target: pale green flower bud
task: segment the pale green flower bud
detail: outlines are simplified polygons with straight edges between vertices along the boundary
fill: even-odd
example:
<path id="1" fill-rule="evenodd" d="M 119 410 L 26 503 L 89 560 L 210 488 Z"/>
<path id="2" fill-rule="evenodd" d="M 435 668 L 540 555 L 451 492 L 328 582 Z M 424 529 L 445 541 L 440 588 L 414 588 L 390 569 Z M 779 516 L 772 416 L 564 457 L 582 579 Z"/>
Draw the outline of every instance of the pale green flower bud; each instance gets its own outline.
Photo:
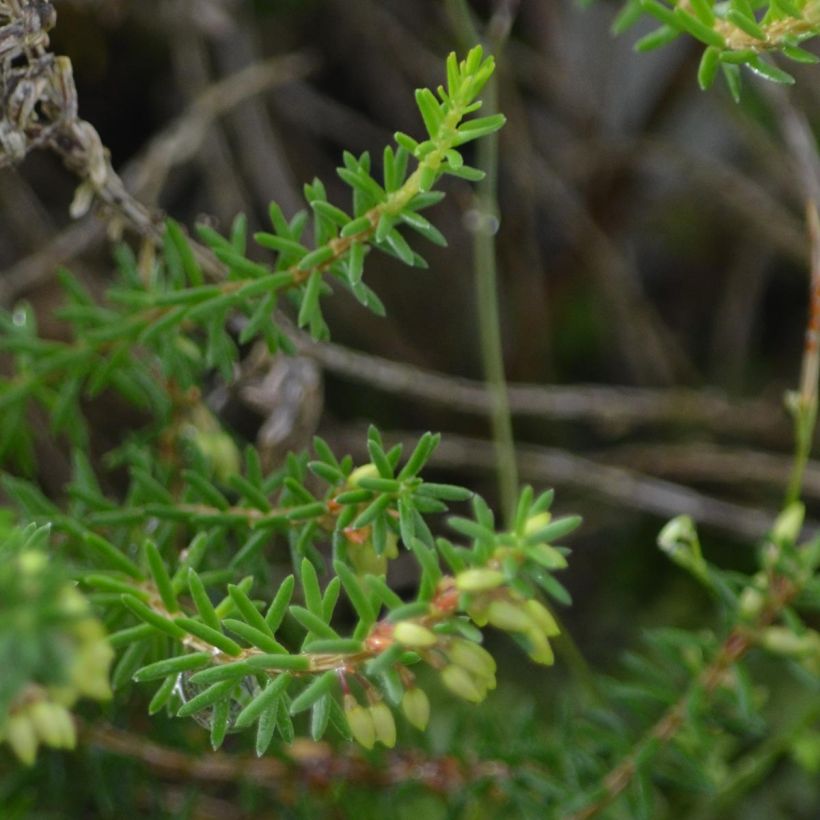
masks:
<path id="1" fill-rule="evenodd" d="M 554 653 L 549 642 L 542 633 L 537 632 L 527 634 L 532 646 L 528 654 L 531 659 L 536 662 L 545 665 L 550 666 L 554 664 Z"/>
<path id="2" fill-rule="evenodd" d="M 528 556 L 546 569 L 551 570 L 558 570 L 566 568 L 568 564 L 567 560 L 563 554 L 553 547 L 544 543 L 528 548 Z"/>
<path id="3" fill-rule="evenodd" d="M 452 692 L 458 696 L 470 702 L 477 703 L 483 700 L 486 694 L 486 688 L 479 685 L 472 675 L 462 667 L 454 664 L 451 664 L 442 670 L 442 678 L 445 685 Z"/>
<path id="4" fill-rule="evenodd" d="M 411 724 L 419 730 L 424 731 L 428 725 L 430 714 L 430 705 L 429 700 L 426 694 L 422 689 L 414 687 L 406 690 L 403 696 L 401 705 L 404 715 Z"/>
<path id="5" fill-rule="evenodd" d="M 21 762 L 29 766 L 34 765 L 38 744 L 37 733 L 28 713 L 21 711 L 11 716 L 8 720 L 5 730 L 6 739 L 12 750 Z"/>
<path id="6" fill-rule="evenodd" d="M 50 701 L 40 700 L 32 704 L 28 711 L 33 726 L 42 741 L 49 746 L 56 748 L 74 748 L 76 741 L 74 725 L 70 715 L 64 707 Z"/>
<path id="7" fill-rule="evenodd" d="M 74 686 L 67 686 L 51 686 L 47 688 L 48 696 L 51 701 L 66 707 L 70 707 L 77 701 L 79 694 Z"/>
<path id="8" fill-rule="evenodd" d="M 353 739 L 366 749 L 372 749 L 376 741 L 376 729 L 371 711 L 360 705 L 353 696 L 348 694 L 344 698 L 344 711 Z"/>
<path id="9" fill-rule="evenodd" d="M 409 621 L 403 621 L 396 625 L 393 635 L 396 641 L 409 648 L 414 649 L 420 649 L 429 648 L 438 644 L 438 636 L 429 629 L 419 624 Z"/>
<path id="10" fill-rule="evenodd" d="M 766 649 L 779 654 L 797 657 L 808 657 L 816 653 L 820 654 L 820 636 L 815 631 L 810 631 L 803 634 L 797 634 L 785 627 L 770 627 L 764 631 L 761 642 Z"/>
<path id="11" fill-rule="evenodd" d="M 469 616 L 478 627 L 482 628 L 487 625 L 488 621 L 487 612 L 487 605 L 482 601 L 479 606 L 471 606 L 467 609 L 467 613 Z"/>
<path id="12" fill-rule="evenodd" d="M 390 530 L 387 534 L 385 548 L 384 546 L 383 556 L 388 559 L 393 559 L 397 558 L 399 554 L 398 547 L 398 536 Z"/>
<path id="13" fill-rule="evenodd" d="M 93 643 L 82 645 L 76 652 L 71 672 L 71 682 L 82 695 L 99 700 L 106 700 L 112 698 L 112 693 L 109 681 L 109 669 L 114 656 L 114 651 L 106 641 L 101 640 Z"/>
<path id="14" fill-rule="evenodd" d="M 524 609 L 538 629 L 547 637 L 556 636 L 561 633 L 557 623 L 551 612 L 537 600 L 531 599 L 524 604 Z"/>
<path id="15" fill-rule="evenodd" d="M 780 543 L 784 542 L 789 543 L 794 543 L 798 538 L 803 525 L 805 513 L 805 506 L 800 502 L 793 502 L 778 516 L 773 527 L 772 534 L 773 541 Z"/>
<path id="16" fill-rule="evenodd" d="M 739 601 L 739 611 L 741 616 L 748 620 L 756 618 L 762 610 L 765 603 L 765 597 L 759 590 L 753 587 L 746 587 L 741 594 Z"/>
<path id="17" fill-rule="evenodd" d="M 455 582 L 457 589 L 463 592 L 481 592 L 491 590 L 503 584 L 505 580 L 505 576 L 499 571 L 487 568 L 471 568 L 460 573 L 455 577 Z"/>
<path id="18" fill-rule="evenodd" d="M 354 469 L 348 477 L 347 482 L 350 487 L 359 487 L 359 481 L 364 478 L 378 478 L 379 476 L 378 470 L 374 464 L 370 463 Z"/>
<path id="19" fill-rule="evenodd" d="M 396 730 L 395 721 L 392 713 L 388 706 L 383 702 L 378 702 L 370 708 L 370 713 L 375 730 L 375 739 L 388 748 L 394 748 L 396 741 Z"/>
<path id="20" fill-rule="evenodd" d="M 23 574 L 30 575 L 35 575 L 42 571 L 47 563 L 47 557 L 43 552 L 32 550 L 27 550 L 18 555 L 17 563 Z"/>
<path id="21" fill-rule="evenodd" d="M 524 530 L 525 535 L 530 535 L 539 531 L 548 525 L 552 517 L 549 512 L 543 512 L 527 518 Z"/>
<path id="22" fill-rule="evenodd" d="M 81 615 L 86 615 L 89 611 L 89 605 L 87 600 L 74 586 L 66 585 L 61 588 L 59 592 L 59 606 L 62 613 L 68 616 L 76 618 Z M 70 626 L 75 633 L 80 635 L 82 629 L 81 625 L 90 620 L 95 620 L 87 617 L 71 621 Z M 78 628 L 80 632 L 75 632 Z"/>
<path id="23" fill-rule="evenodd" d="M 447 650 L 447 655 L 453 663 L 480 677 L 484 677 L 494 675 L 496 668 L 496 662 L 492 655 L 475 642 L 464 639 L 455 638 Z"/>
<path id="24" fill-rule="evenodd" d="M 506 600 L 495 600 L 488 606 L 487 617 L 490 624 L 502 630 L 513 632 L 526 632 L 532 627 L 531 617 L 524 611 L 522 607 Z"/>

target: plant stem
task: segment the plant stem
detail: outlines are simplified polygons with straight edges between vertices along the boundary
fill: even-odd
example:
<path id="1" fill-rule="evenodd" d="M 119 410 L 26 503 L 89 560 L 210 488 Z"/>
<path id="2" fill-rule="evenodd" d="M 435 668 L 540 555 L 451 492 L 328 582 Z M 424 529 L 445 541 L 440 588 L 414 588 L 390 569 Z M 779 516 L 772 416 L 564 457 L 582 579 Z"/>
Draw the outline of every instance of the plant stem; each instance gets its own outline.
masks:
<path id="1" fill-rule="evenodd" d="M 483 374 L 491 402 L 490 417 L 496 457 L 496 469 L 500 504 L 505 522 L 509 523 L 514 513 L 518 488 L 518 470 L 504 365 L 499 311 L 495 237 L 499 222 L 499 212 L 497 199 L 498 165 L 498 135 L 492 133 L 478 145 L 475 165 L 487 174 L 478 184 L 471 214 L 474 218 L 473 235 L 474 276 Z M 502 4 L 490 25 L 491 34 L 489 48 L 498 61 L 509 30 L 511 11 L 508 4 Z M 475 41 L 479 36 L 465 0 L 455 0 L 449 3 L 451 15 L 463 36 Z M 483 92 L 482 114 L 488 116 L 497 113 L 498 87 L 496 72 L 490 79 Z M 494 25 L 502 20 L 507 24 Z"/>
<path id="2" fill-rule="evenodd" d="M 810 199 L 805 206 L 810 246 L 811 271 L 809 312 L 802 359 L 799 392 L 794 396 L 795 442 L 795 454 L 794 465 L 785 500 L 786 507 L 800 498 L 805 470 L 811 450 L 817 415 L 818 394 L 818 376 L 820 372 L 820 221 L 816 203 Z"/>
<path id="3" fill-rule="evenodd" d="M 789 750 L 795 738 L 802 730 L 811 726 L 820 718 L 820 701 L 813 695 L 783 730 L 764 742 L 754 751 L 745 756 L 734 768 L 730 776 L 720 787 L 690 818 L 690 820 L 708 820 L 725 816 L 726 810 L 739 799 L 744 796 L 767 775 L 776 764 Z"/>

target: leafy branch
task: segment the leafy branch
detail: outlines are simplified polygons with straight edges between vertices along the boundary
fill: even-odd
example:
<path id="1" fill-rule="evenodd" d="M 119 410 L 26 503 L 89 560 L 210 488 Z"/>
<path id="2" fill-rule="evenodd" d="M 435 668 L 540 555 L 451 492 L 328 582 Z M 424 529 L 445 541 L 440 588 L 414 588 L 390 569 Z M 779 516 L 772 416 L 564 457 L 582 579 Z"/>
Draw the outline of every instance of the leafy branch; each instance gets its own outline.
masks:
<path id="1" fill-rule="evenodd" d="M 644 52 L 663 46 L 683 35 L 692 37 L 705 46 L 698 70 L 698 82 L 703 90 L 711 86 L 720 70 L 734 99 L 739 102 L 741 91 L 741 67 L 745 67 L 758 76 L 775 83 L 792 85 L 795 77 L 762 56 L 776 52 L 796 63 L 817 63 L 820 59 L 812 52 L 802 48 L 800 44 L 820 34 L 820 4 L 815 0 L 731 0 L 725 2 L 714 0 L 627 0 L 613 25 L 613 31 L 619 35 L 645 16 L 649 16 L 661 23 L 660 27 L 640 39 L 635 46 L 636 50 Z"/>

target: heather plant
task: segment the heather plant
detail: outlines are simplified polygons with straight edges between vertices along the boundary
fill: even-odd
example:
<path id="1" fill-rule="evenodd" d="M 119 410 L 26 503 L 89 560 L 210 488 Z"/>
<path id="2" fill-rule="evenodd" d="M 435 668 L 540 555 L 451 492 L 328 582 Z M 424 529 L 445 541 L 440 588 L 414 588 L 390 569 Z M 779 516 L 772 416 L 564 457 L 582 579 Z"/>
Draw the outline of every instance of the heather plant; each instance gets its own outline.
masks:
<path id="1" fill-rule="evenodd" d="M 256 756 L 288 754 L 304 738 L 331 743 L 340 762 L 352 742 L 365 751 L 356 765 L 380 768 L 376 747 L 399 748 L 436 721 L 442 691 L 474 708 L 496 688 L 497 659 L 484 642 L 489 627 L 517 645 L 516 665 L 552 667 L 557 646 L 581 670 L 554 725 L 535 728 L 512 706 L 483 739 L 463 738 L 503 759 L 504 732 L 518 734 L 514 754 L 466 781 L 452 805 L 478 816 L 655 817 L 692 794 L 707 795 L 719 809 L 768 772 L 781 748 L 789 748 L 810 774 L 820 758 L 817 698 L 795 723 L 775 735 L 766 722 L 767 693 L 754 679 L 760 656 L 768 655 L 812 693 L 819 687 L 820 537 L 803 529 L 802 483 L 817 414 L 820 230 L 815 202 L 807 206 L 812 262 L 812 300 L 801 382 L 787 402 L 795 420 L 796 464 L 780 514 L 758 548 L 755 568 L 746 574 L 715 565 L 690 516 L 674 518 L 658 535 L 659 549 L 703 587 L 713 612 L 709 629 L 656 628 L 627 659 L 620 678 L 588 677 L 555 613 L 573 602 L 560 579 L 571 553 L 562 543 L 580 524 L 579 516 L 552 514 L 553 491 L 518 486 L 505 514 L 498 514 L 469 487 L 427 481 L 424 471 L 441 438 L 427 432 L 410 448 L 388 445 L 373 424 L 367 434 L 368 461 L 356 463 L 316 436 L 310 449 L 269 467 L 255 446 L 232 433 L 202 397 L 205 383 L 233 380 L 243 347 L 262 341 L 270 353 L 291 353 L 300 328 L 320 343 L 332 334 L 322 307 L 336 290 L 346 290 L 371 312 L 385 309 L 365 279 L 369 256 L 379 251 L 416 270 L 426 267 L 422 243 L 447 244 L 431 213 L 447 176 L 482 184 L 473 142 L 488 144 L 505 123 L 503 114 L 480 110 L 485 92 L 492 101 L 494 61 L 480 46 L 447 58 L 441 86 L 415 92 L 422 125 L 415 136 L 399 132 L 378 160 L 345 152 L 337 174 L 351 191 L 350 203 L 332 203 L 318 178 L 303 187 L 307 207 L 288 219 L 275 202 L 269 208 L 270 228 L 250 238 L 269 254 L 267 263 L 249 259 L 247 221 L 239 215 L 226 235 L 199 224 L 194 239 L 173 219 L 163 221 L 125 197 L 102 146 L 77 115 L 69 62 L 49 54 L 50 5 L 12 1 L 0 5 L 9 48 L 3 52 L 4 100 L 18 104 L 3 133 L 4 165 L 38 146 L 56 149 L 83 178 L 72 208 L 77 215 L 97 201 L 107 204 L 115 227 L 135 226 L 144 236 L 137 252 L 124 242 L 115 247 L 117 278 L 101 301 L 66 270 L 59 273 L 70 337 L 59 341 L 39 335 L 34 311 L 23 302 L 0 316 L 0 348 L 14 366 L 0 382 L 2 487 L 15 509 L 0 525 L 0 738 L 23 765 L 32 766 L 45 747 L 72 749 L 88 721 L 72 714 L 82 699 L 101 701 L 113 716 L 135 688 L 149 693 L 148 713 L 197 721 L 216 754 L 231 733 L 250 735 Z M 648 13 L 663 23 L 639 48 L 690 35 L 706 45 L 698 76 L 705 89 L 720 69 L 737 96 L 740 65 L 776 83 L 792 80 L 760 55 L 771 50 L 805 63 L 812 55 L 798 45 L 819 31 L 816 2 L 671 3 L 637 0 L 626 4 L 618 30 Z M 101 461 L 91 456 L 86 400 L 114 392 L 139 410 L 145 422 L 103 461 L 124 476 L 118 488 L 101 480 Z M 59 499 L 37 485 L 34 428 L 40 418 L 71 447 L 72 478 Z M 390 584 L 392 567 L 410 559 L 417 583 L 412 596 Z"/>

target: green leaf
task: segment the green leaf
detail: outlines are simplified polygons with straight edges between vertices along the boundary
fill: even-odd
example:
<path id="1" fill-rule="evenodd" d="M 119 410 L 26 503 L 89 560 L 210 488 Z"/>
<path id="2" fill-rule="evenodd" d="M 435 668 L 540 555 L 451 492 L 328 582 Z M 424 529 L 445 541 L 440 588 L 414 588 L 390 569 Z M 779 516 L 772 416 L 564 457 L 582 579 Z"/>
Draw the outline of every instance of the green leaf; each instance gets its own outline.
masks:
<path id="1" fill-rule="evenodd" d="M 338 633 L 318 616 L 306 609 L 296 605 L 292 605 L 289 610 L 291 614 L 308 632 L 313 634 L 320 638 L 327 638 L 334 639 L 339 638 Z"/>
<path id="2" fill-rule="evenodd" d="M 167 677 L 156 691 L 149 703 L 148 710 L 149 715 L 157 714 L 169 701 L 176 687 L 178 676 L 177 674 L 172 674 Z"/>
<path id="3" fill-rule="evenodd" d="M 120 649 L 136 641 L 144 640 L 151 638 L 155 635 L 155 631 L 153 627 L 147 623 L 141 623 L 141 624 L 123 629 L 108 635 L 108 642 L 111 647 L 115 649 Z"/>
<path id="4" fill-rule="evenodd" d="M 299 242 L 289 237 L 263 232 L 254 233 L 254 240 L 261 246 L 278 252 L 288 258 L 292 258 L 298 260 L 303 258 L 309 251 Z"/>
<path id="5" fill-rule="evenodd" d="M 763 42 L 767 39 L 765 31 L 760 27 L 752 16 L 748 16 L 737 9 L 730 9 L 726 15 L 726 19 L 740 29 L 754 38 Z"/>
<path id="6" fill-rule="evenodd" d="M 338 683 L 338 676 L 335 670 L 330 670 L 320 675 L 307 686 L 293 701 L 290 706 L 290 714 L 295 715 L 309 708 L 332 689 Z"/>
<path id="7" fill-rule="evenodd" d="M 746 66 L 754 73 L 763 78 L 775 83 L 788 85 L 794 84 L 795 80 L 793 76 L 771 64 L 756 56 L 746 62 Z"/>
<path id="8" fill-rule="evenodd" d="M 143 682 L 165 677 L 169 675 L 176 675 L 183 671 L 197 669 L 211 662 L 212 656 L 205 652 L 198 652 L 165 659 L 148 665 L 140 669 L 134 674 L 133 679 L 138 682 Z"/>
<path id="9" fill-rule="evenodd" d="M 177 712 L 177 716 L 182 717 L 190 716 L 200 711 L 213 705 L 218 701 L 228 697 L 237 683 L 233 680 L 227 680 L 214 684 L 182 705 Z"/>
<path id="10" fill-rule="evenodd" d="M 722 62 L 722 67 L 724 78 L 729 89 L 731 95 L 735 103 L 739 103 L 741 92 L 741 77 L 739 69 L 737 65 Z"/>
<path id="11" fill-rule="evenodd" d="M 215 702 L 210 719 L 211 723 L 210 739 L 211 746 L 214 751 L 218 750 L 221 746 L 227 733 L 230 716 L 230 709 L 231 705 L 230 700 L 225 699 Z"/>
<path id="12" fill-rule="evenodd" d="M 656 0 L 639 0 L 641 8 L 646 12 L 655 17 L 663 23 L 675 29 L 680 28 L 673 11 Z"/>
<path id="13" fill-rule="evenodd" d="M 361 652 L 363 648 L 363 644 L 361 640 L 340 638 L 338 639 L 320 639 L 308 642 L 304 647 L 305 652 L 313 654 L 330 654 L 334 655 L 355 654 Z"/>
<path id="14" fill-rule="evenodd" d="M 244 661 L 224 664 L 219 664 L 193 674 L 190 679 L 192 683 L 199 685 L 207 685 L 228 680 L 236 681 L 253 673 L 254 670 Z"/>
<path id="15" fill-rule="evenodd" d="M 568 534 L 578 528 L 581 524 L 583 520 L 580 516 L 567 516 L 553 521 L 536 531 L 529 534 L 526 538 L 526 543 L 531 545 L 544 542 L 550 542 L 560 538 Z"/>
<path id="16" fill-rule="evenodd" d="M 250 725 L 266 711 L 276 712 L 280 696 L 285 691 L 292 680 L 291 674 L 283 673 L 268 682 L 263 690 L 244 707 L 237 717 L 234 723 L 236 728 L 244 728 Z"/>
<path id="17" fill-rule="evenodd" d="M 422 496 L 451 501 L 465 501 L 471 499 L 474 493 L 469 489 L 455 485 L 426 482 L 415 490 L 416 496 Z"/>
<path id="18" fill-rule="evenodd" d="M 416 102 L 428 133 L 431 138 L 436 137 L 443 123 L 443 113 L 440 105 L 433 94 L 429 89 L 424 88 L 416 90 L 415 95 Z"/>
<path id="19" fill-rule="evenodd" d="M 416 212 L 407 210 L 403 210 L 400 215 L 400 219 L 406 224 L 419 233 L 431 242 L 442 247 L 447 247 L 447 241 L 443 234 L 431 223 L 425 218 Z"/>
<path id="20" fill-rule="evenodd" d="M 708 89 L 713 83 L 720 65 L 720 50 L 710 46 L 704 51 L 699 64 L 698 73 L 698 82 L 701 89 L 704 90 Z"/>
<path id="21" fill-rule="evenodd" d="M 276 633 L 287 611 L 293 592 L 295 585 L 295 579 L 293 575 L 289 575 L 282 582 L 265 616 L 265 620 L 272 634 Z"/>
<path id="22" fill-rule="evenodd" d="M 272 637 L 273 632 L 265 619 L 242 588 L 233 584 L 228 584 L 228 591 L 229 595 L 245 622 L 259 631 Z"/>
<path id="23" fill-rule="evenodd" d="M 668 44 L 680 36 L 680 30 L 667 25 L 663 25 L 639 39 L 634 46 L 634 50 L 640 53 L 645 53 Z"/>
<path id="24" fill-rule="evenodd" d="M 304 655 L 260 654 L 250 656 L 246 662 L 251 668 L 265 671 L 272 670 L 285 670 L 299 672 L 308 671 L 310 668 L 310 658 Z"/>
<path id="25" fill-rule="evenodd" d="M 442 574 L 438 559 L 434 551 L 432 550 L 418 538 L 413 538 L 411 542 L 408 546 L 418 560 L 424 574 L 428 576 L 431 583 L 437 583 Z"/>
<path id="26" fill-rule="evenodd" d="M 393 229 L 387 235 L 385 239 L 385 243 L 398 258 L 406 265 L 411 266 L 415 266 L 415 256 L 412 249 L 404 238 L 397 230 Z"/>
<path id="27" fill-rule="evenodd" d="M 318 268 L 324 265 L 334 257 L 335 253 L 332 247 L 328 246 L 322 246 L 306 254 L 299 262 L 297 266 L 299 270 L 307 272 L 313 268 Z M 318 271 L 313 272 L 318 274 Z"/>
<path id="28" fill-rule="evenodd" d="M 321 618 L 322 614 L 322 594 L 316 570 L 311 561 L 307 558 L 303 558 L 300 568 L 300 574 L 304 595 L 304 601 L 309 611 L 316 616 Z"/>
<path id="29" fill-rule="evenodd" d="M 115 691 L 119 691 L 129 683 L 141 665 L 146 652 L 149 648 L 147 643 L 143 642 L 139 642 L 130 644 L 120 657 L 113 670 L 110 677 L 111 685 Z"/>
<path id="30" fill-rule="evenodd" d="M 236 656 L 240 654 L 242 650 L 241 646 L 217 630 L 191 618 L 185 617 L 179 617 L 174 620 L 174 624 L 229 655 Z"/>
<path id="31" fill-rule="evenodd" d="M 372 232 L 373 226 L 370 216 L 365 215 L 357 218 L 349 222 L 340 232 L 340 236 L 345 238 L 362 234 L 368 234 Z"/>
<path id="32" fill-rule="evenodd" d="M 359 529 L 370 524 L 389 507 L 393 500 L 390 495 L 380 495 L 373 501 L 357 516 L 352 525 L 353 529 Z"/>
<path id="33" fill-rule="evenodd" d="M 350 601 L 360 619 L 367 624 L 372 624 L 376 619 L 376 615 L 355 574 L 344 562 L 337 560 L 332 563 Z"/>
<path id="34" fill-rule="evenodd" d="M 712 28 L 704 24 L 694 16 L 677 5 L 673 13 L 674 18 L 678 25 L 688 31 L 692 36 L 706 44 L 712 46 L 719 48 L 725 48 L 726 44 L 723 36 Z"/>
<path id="35" fill-rule="evenodd" d="M 458 146 L 478 138 L 486 136 L 495 132 L 502 128 L 506 121 L 506 117 L 502 114 L 498 113 L 492 115 L 465 121 L 457 128 L 457 136 L 453 144 Z"/>
<path id="36" fill-rule="evenodd" d="M 311 206 L 317 214 L 326 218 L 338 226 L 343 226 L 348 224 L 351 220 L 349 216 L 342 210 L 326 201 L 316 200 L 311 203 Z"/>
<path id="37" fill-rule="evenodd" d="M 202 285 L 204 281 L 202 270 L 197 262 L 190 245 L 180 225 L 172 219 L 165 222 L 166 234 L 178 254 L 189 283 L 194 286 Z"/>
<path id="38" fill-rule="evenodd" d="M 255 751 L 257 756 L 260 757 L 266 752 L 275 731 L 280 721 L 278 714 L 271 709 L 261 713 L 257 727 L 257 732 L 255 742 Z"/>
<path id="39" fill-rule="evenodd" d="M 314 741 L 319 741 L 326 731 L 330 714 L 332 699 L 329 694 L 326 694 L 313 704 L 311 718 L 311 736 Z"/>
<path id="40" fill-rule="evenodd" d="M 711 0 L 689 0 L 691 8 L 697 18 L 706 26 L 710 27 L 714 26 L 715 20 L 715 15 L 712 6 Z"/>
<path id="41" fill-rule="evenodd" d="M 118 548 L 101 536 L 92 532 L 84 532 L 82 538 L 87 549 L 94 554 L 96 558 L 137 580 L 141 580 L 145 577 L 139 567 L 130 559 L 121 552 Z"/>
<path id="42" fill-rule="evenodd" d="M 230 618 L 226 618 L 223 622 L 223 626 L 241 637 L 252 646 L 261 650 L 266 653 L 284 653 L 288 651 L 268 633 L 267 627 L 264 631 L 255 627 L 244 621 Z"/>
<path id="43" fill-rule="evenodd" d="M 148 625 L 178 640 L 182 640 L 185 636 L 185 632 L 179 625 L 157 613 L 135 596 L 124 593 L 121 597 L 122 603 L 138 617 Z"/>
<path id="44" fill-rule="evenodd" d="M 215 630 L 219 630 L 220 626 L 219 619 L 200 577 L 191 566 L 188 573 L 188 585 L 192 598 L 201 618 L 205 624 Z"/>
<path id="45" fill-rule="evenodd" d="M 151 573 L 164 606 L 171 613 L 178 611 L 179 607 L 166 566 L 155 543 L 148 538 L 144 543 L 144 550 Z"/>
<path id="46" fill-rule="evenodd" d="M 784 45 L 780 47 L 783 55 L 792 60 L 804 64 L 815 64 L 820 62 L 820 57 L 811 52 L 796 46 L 788 45 Z"/>

